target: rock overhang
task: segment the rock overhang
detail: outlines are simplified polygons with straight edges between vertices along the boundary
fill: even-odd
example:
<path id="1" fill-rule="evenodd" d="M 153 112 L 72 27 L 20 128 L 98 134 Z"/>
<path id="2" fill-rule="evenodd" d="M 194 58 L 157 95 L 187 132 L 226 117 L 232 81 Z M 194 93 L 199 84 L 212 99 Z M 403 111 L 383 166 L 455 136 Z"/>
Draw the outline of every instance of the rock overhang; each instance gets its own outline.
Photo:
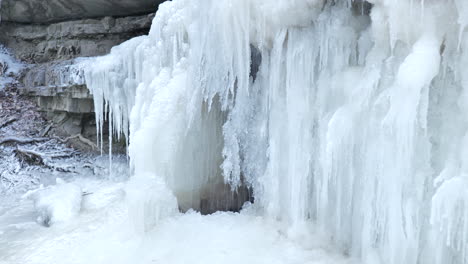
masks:
<path id="1" fill-rule="evenodd" d="M 153 13 L 157 10 L 158 5 L 165 1 L 161 0 L 2 0 L 0 2 L 1 6 L 0 11 L 2 21 L 33 24 L 42 24 L 81 19 L 102 17 L 109 16 L 119 17 Z"/>

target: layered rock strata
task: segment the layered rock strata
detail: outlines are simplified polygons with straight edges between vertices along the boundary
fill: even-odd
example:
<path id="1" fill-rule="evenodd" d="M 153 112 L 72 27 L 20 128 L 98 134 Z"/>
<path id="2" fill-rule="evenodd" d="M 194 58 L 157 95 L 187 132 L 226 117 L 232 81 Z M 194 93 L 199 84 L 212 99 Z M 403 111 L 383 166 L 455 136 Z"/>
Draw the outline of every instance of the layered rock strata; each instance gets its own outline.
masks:
<path id="1" fill-rule="evenodd" d="M 0 44 L 5 46 L 17 59 L 29 64 L 20 77 L 18 87 L 22 94 L 27 95 L 35 101 L 39 107 L 54 124 L 51 133 L 64 137 L 81 134 L 94 141 L 96 135 L 95 131 L 94 110 L 92 96 L 86 87 L 82 73 L 75 67 L 80 58 L 85 57 L 99 56 L 109 53 L 111 48 L 133 37 L 143 35 L 148 33 L 155 12 L 160 1 L 146 0 L 119 1 L 111 0 L 86 0 L 82 1 L 68 0 L 45 1 L 39 0 L 2 0 L 0 4 L 1 21 L 0 26 Z"/>

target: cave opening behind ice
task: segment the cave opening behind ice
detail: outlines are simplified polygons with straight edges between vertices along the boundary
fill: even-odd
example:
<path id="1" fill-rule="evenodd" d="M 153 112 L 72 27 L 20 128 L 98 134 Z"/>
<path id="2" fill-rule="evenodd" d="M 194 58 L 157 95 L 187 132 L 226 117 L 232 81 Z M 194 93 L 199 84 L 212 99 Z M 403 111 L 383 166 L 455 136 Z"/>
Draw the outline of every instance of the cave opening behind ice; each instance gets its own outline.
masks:
<path id="1" fill-rule="evenodd" d="M 253 191 L 256 211 L 265 218 L 278 220 L 297 234 L 311 224 L 328 235 L 342 251 L 362 259 L 364 263 L 406 264 L 423 263 L 468 263 L 467 158 L 467 96 L 468 35 L 465 31 L 468 21 L 468 6 L 464 0 L 429 0 L 399 1 L 387 0 L 351 1 L 299 0 L 199 0 L 174 0 L 161 5 L 148 35 L 130 40 L 114 48 L 110 55 L 90 60 L 94 67 L 85 67 L 86 81 L 94 96 L 98 128 L 102 131 L 103 113 L 108 112 L 112 134 L 130 137 L 129 154 L 134 174 L 129 185 L 134 187 L 129 199 L 137 210 L 130 215 L 139 222 L 152 221 L 168 214 L 175 208 L 216 211 L 215 200 L 229 200 L 230 190 L 243 185 Z M 244 199 L 233 199 L 240 205 Z M 257 67 L 253 58 L 261 61 Z"/>
<path id="2" fill-rule="evenodd" d="M 202 104 L 200 118 L 193 123 L 183 137 L 180 143 L 180 150 L 177 150 L 175 158 L 179 161 L 173 168 L 173 176 L 169 178 L 166 182 L 177 198 L 178 207 L 181 212 L 185 212 L 191 209 L 199 212 L 203 214 L 209 214 L 219 211 L 226 211 L 239 212 L 246 202 L 254 203 L 253 190 L 249 183 L 241 179 L 241 184 L 234 186 L 225 181 L 222 170 L 224 141 L 222 129 L 223 124 L 226 122 L 226 113 L 221 110 L 219 98 L 215 97 L 210 107 L 206 102 Z"/>

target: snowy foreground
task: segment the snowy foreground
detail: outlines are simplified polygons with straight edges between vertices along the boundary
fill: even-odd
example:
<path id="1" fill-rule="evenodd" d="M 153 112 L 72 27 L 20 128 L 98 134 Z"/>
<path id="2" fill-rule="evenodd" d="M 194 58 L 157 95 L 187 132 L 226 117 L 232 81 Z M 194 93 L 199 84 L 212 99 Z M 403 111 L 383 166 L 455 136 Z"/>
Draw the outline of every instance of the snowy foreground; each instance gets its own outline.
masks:
<path id="1" fill-rule="evenodd" d="M 42 226 L 34 220 L 42 213 L 34 208 L 33 201 L 25 199 L 1 199 L 0 204 L 0 264 L 69 263 L 103 264 L 112 263 L 162 263 L 166 264 L 187 263 L 277 263 L 343 264 L 352 262 L 334 252 L 326 245 L 325 240 L 311 230 L 306 231 L 294 239 L 287 239 L 287 230 L 283 230 L 278 223 L 255 214 L 253 208 L 249 208 L 240 214 L 226 212 L 203 216 L 193 211 L 185 214 L 176 214 L 163 220 L 152 230 L 144 234 L 136 232 L 130 222 L 125 201 L 125 184 L 116 182 L 85 178 L 79 178 L 71 183 L 60 183 L 52 188 L 61 198 L 53 201 L 49 206 L 65 210 L 56 212 L 56 217 L 69 211 L 70 207 L 62 207 L 70 201 L 72 205 L 76 198 L 70 190 L 71 186 L 85 190 L 91 194 L 84 196 L 81 202 L 81 210 L 72 218 L 58 222 L 48 227 Z M 51 193 L 47 192 L 44 199 L 50 198 Z"/>

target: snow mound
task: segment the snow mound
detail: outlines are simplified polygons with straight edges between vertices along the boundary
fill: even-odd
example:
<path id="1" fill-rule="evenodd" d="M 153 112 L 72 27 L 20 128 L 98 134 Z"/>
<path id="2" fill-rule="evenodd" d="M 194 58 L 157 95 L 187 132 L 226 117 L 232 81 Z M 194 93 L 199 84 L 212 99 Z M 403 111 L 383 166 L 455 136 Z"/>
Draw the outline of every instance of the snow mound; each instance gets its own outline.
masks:
<path id="1" fill-rule="evenodd" d="M 161 178 L 151 174 L 144 174 L 133 177 L 128 183 L 126 190 L 128 206 L 129 216 L 134 226 L 135 230 L 139 233 L 144 233 L 149 231 L 155 227 L 160 221 L 170 216 L 175 215 L 178 211 L 177 199 L 164 182 L 165 181 Z"/>
<path id="2" fill-rule="evenodd" d="M 105 208 L 111 204 L 115 202 L 123 200 L 125 195 L 125 191 L 123 189 L 123 184 L 116 184 L 118 185 L 104 186 L 97 186 L 100 188 L 93 191 L 88 191 L 84 190 L 83 192 L 84 194 L 82 204 L 82 210 L 92 211 L 93 210 L 100 210 Z"/>
<path id="3" fill-rule="evenodd" d="M 50 226 L 54 224 L 68 221 L 78 215 L 81 209 L 82 195 L 81 187 L 72 183 L 65 183 L 62 179 L 57 179 L 57 184 L 52 186 L 45 187 L 41 186 L 39 189 L 26 193 L 23 197 L 33 201 L 35 209 L 39 215 L 37 219 L 37 222 L 45 226 Z"/>

